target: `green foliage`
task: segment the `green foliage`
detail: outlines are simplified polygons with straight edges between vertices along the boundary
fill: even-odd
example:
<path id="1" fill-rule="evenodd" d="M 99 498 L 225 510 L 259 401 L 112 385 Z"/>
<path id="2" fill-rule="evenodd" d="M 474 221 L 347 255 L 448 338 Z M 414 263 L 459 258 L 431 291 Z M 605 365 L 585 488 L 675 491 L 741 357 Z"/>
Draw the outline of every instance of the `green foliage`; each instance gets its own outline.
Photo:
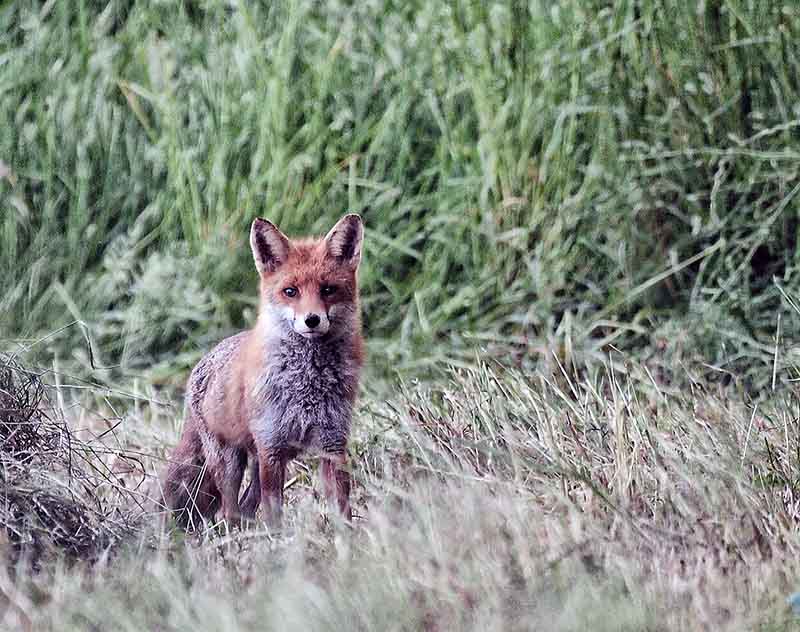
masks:
<path id="1" fill-rule="evenodd" d="M 100 352 L 128 366 L 149 366 L 167 351 L 188 351 L 248 321 L 255 282 L 245 235 L 253 215 L 267 216 L 291 233 L 323 232 L 344 210 L 363 213 L 368 229 L 363 284 L 367 328 L 379 362 L 398 368 L 471 361 L 473 346 L 529 367 L 548 349 L 579 367 L 605 355 L 609 343 L 655 355 L 667 366 L 683 353 L 663 329 L 685 330 L 691 358 L 749 373 L 761 384 L 779 312 L 787 310 L 774 278 L 792 295 L 798 288 L 797 235 L 800 9 L 785 1 L 710 0 L 699 5 L 672 0 L 531 2 L 226 2 L 10 1 L 0 7 L 0 159 L 11 171 L 0 177 L 0 302 L 3 337 L 34 337 L 77 318 L 86 322 Z M 797 335 L 800 319 L 787 316 L 783 333 Z M 72 355 L 81 333 L 64 331 Z M 146 303 L 162 321 L 139 319 Z"/>

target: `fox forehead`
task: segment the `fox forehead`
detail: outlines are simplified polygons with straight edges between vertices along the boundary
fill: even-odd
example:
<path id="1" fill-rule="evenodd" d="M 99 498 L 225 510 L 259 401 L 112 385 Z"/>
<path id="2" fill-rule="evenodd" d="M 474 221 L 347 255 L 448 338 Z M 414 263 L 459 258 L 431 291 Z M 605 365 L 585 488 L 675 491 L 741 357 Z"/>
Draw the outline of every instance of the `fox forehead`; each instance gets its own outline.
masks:
<path id="1" fill-rule="evenodd" d="M 270 285 L 283 287 L 290 286 L 303 288 L 310 285 L 335 284 L 346 289 L 352 287 L 355 282 L 355 273 L 346 266 L 340 264 L 327 255 L 324 241 L 320 239 L 305 239 L 290 241 L 290 249 L 285 263 L 270 276 Z"/>

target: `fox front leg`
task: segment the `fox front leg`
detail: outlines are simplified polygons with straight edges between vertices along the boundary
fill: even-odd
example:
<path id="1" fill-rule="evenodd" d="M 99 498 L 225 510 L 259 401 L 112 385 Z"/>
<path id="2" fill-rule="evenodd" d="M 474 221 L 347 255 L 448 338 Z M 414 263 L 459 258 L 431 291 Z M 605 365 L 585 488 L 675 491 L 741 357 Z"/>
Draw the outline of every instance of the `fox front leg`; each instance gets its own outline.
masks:
<path id="1" fill-rule="evenodd" d="M 260 493 L 261 505 L 264 519 L 268 526 L 274 528 L 280 527 L 282 517 L 283 495 L 286 462 L 282 457 L 270 450 L 263 449 L 258 452 Z"/>
<path id="2" fill-rule="evenodd" d="M 347 464 L 347 458 L 345 453 L 328 453 L 322 456 L 320 467 L 323 490 L 330 507 L 336 506 L 341 515 L 349 522 L 352 518 L 352 513 L 350 503 L 350 490 L 351 486 L 350 475 Z"/>

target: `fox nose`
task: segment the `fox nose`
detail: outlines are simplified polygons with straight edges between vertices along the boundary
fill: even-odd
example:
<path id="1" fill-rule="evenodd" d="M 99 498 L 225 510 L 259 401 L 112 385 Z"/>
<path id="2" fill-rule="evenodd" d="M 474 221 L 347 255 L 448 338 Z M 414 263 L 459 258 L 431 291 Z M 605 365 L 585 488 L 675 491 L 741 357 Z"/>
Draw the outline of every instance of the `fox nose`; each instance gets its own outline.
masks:
<path id="1" fill-rule="evenodd" d="M 317 327 L 320 323 L 320 317 L 315 314 L 307 315 L 304 322 L 308 328 L 313 329 Z"/>

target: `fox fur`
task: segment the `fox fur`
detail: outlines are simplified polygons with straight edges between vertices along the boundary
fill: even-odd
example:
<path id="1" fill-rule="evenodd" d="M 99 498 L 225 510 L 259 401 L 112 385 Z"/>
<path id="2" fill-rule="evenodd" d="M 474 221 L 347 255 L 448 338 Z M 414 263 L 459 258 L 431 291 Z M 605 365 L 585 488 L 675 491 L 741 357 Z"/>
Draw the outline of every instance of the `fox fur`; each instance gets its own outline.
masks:
<path id="1" fill-rule="evenodd" d="M 253 519 L 260 505 L 266 523 L 277 526 L 281 518 L 286 462 L 307 451 L 320 454 L 322 487 L 326 496 L 348 521 L 351 517 L 350 480 L 346 457 L 351 418 L 364 357 L 357 278 L 364 231 L 360 217 L 351 213 L 342 218 L 323 239 L 290 240 L 271 223 L 258 217 L 251 226 L 250 244 L 260 279 L 260 307 L 256 326 L 222 341 L 193 368 L 186 387 L 184 427 L 164 478 L 164 498 L 181 526 L 196 527 L 220 511 L 226 520 L 236 523 L 242 518 Z M 252 480 L 240 499 L 239 491 L 249 461 Z"/>

